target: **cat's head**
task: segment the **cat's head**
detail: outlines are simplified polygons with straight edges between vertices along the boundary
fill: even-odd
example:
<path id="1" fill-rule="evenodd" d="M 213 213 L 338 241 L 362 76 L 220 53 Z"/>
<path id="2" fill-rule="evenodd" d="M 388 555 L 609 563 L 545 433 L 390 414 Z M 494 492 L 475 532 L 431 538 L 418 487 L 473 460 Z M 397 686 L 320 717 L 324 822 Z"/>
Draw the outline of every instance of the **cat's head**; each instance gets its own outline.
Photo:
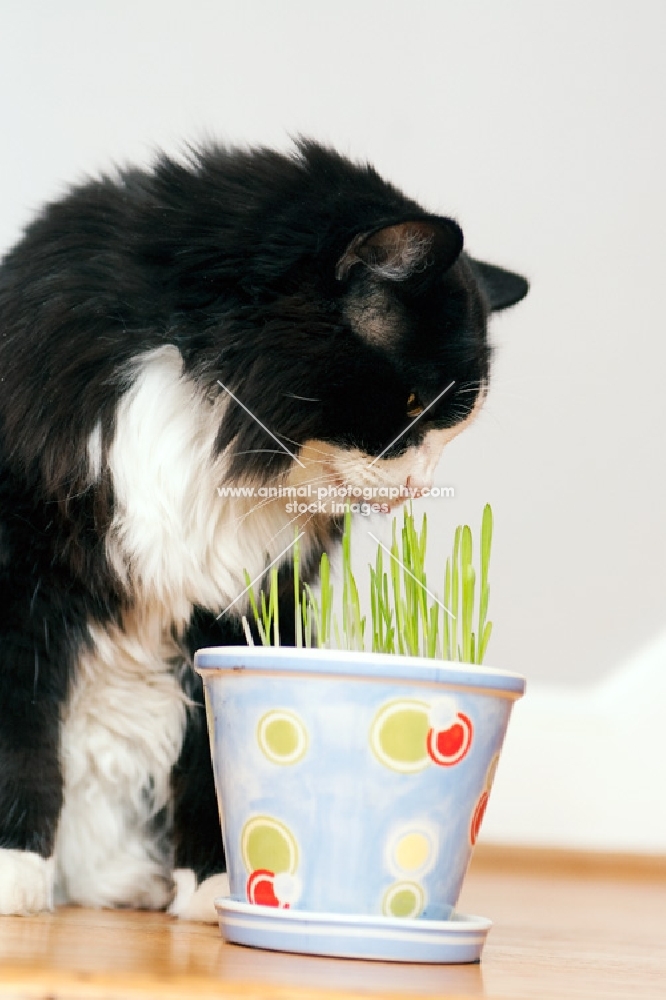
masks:
<path id="1" fill-rule="evenodd" d="M 238 452 L 234 472 L 268 480 L 287 473 L 290 482 L 358 486 L 406 485 L 415 491 L 430 484 L 443 447 L 472 420 L 482 403 L 488 387 L 491 350 L 487 338 L 488 314 L 521 301 L 529 284 L 517 274 L 477 261 L 463 252 L 463 234 L 455 220 L 426 213 L 367 168 L 360 168 L 317 147 L 307 163 L 298 205 L 285 205 L 279 233 L 271 235 L 273 244 L 284 246 L 292 233 L 288 266 L 276 276 L 271 272 L 271 295 L 255 307 L 261 314 L 261 335 L 248 350 L 252 357 L 236 390 L 258 419 L 255 423 L 238 406 L 231 412 L 223 434 Z M 281 454 L 265 432 L 267 427 L 296 458 Z"/>
<path id="2" fill-rule="evenodd" d="M 431 483 L 444 446 L 471 422 L 483 404 L 489 383 L 491 350 L 487 336 L 488 313 L 505 308 L 521 300 L 529 289 L 525 279 L 509 271 L 479 262 L 463 253 L 463 233 L 452 219 L 428 216 L 403 220 L 354 236 L 336 264 L 335 277 L 344 287 L 342 312 L 353 337 L 372 353 L 352 349 L 348 361 L 335 365 L 336 382 L 327 392 L 329 434 L 306 444 L 306 456 L 312 466 L 318 459 L 333 482 L 360 485 L 407 486 L 413 496 Z"/>

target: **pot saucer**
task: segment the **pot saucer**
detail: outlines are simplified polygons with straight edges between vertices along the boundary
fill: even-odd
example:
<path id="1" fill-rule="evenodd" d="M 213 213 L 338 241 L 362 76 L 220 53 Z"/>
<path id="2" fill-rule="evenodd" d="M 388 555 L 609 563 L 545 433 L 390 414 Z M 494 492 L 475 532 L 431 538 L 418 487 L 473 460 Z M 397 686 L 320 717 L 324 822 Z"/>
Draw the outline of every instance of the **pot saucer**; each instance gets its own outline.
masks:
<path id="1" fill-rule="evenodd" d="M 420 963 L 471 963 L 479 960 L 491 922 L 486 918 L 455 913 L 449 921 L 422 920 L 289 910 L 236 901 L 228 897 L 219 897 L 215 902 L 221 933 L 228 942 L 271 950 L 337 957 Z"/>

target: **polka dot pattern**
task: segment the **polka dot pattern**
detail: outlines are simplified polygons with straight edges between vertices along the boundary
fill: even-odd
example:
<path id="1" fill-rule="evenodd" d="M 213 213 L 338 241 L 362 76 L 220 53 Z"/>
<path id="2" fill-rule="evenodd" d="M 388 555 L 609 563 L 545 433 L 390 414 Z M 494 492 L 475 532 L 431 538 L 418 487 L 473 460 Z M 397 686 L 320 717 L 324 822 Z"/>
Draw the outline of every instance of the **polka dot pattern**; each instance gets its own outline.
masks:
<path id="1" fill-rule="evenodd" d="M 388 698 L 373 710 L 365 744 L 375 764 L 392 771 L 406 789 L 430 768 L 456 770 L 467 760 L 475 743 L 475 727 L 470 710 L 463 710 L 454 693 L 425 698 L 415 697 Z M 387 917 L 415 919 L 427 912 L 431 873 L 446 862 L 441 826 L 429 819 L 427 810 L 396 825 L 392 821 L 383 836 L 383 850 L 375 855 L 392 881 L 377 884 L 376 906 Z M 240 836 L 240 852 L 246 872 L 245 893 L 249 903 L 283 909 L 296 906 L 308 889 L 301 876 L 302 848 L 293 832 L 284 820 L 268 812 L 248 816 L 243 823 Z M 277 773 L 293 769 L 295 776 L 310 754 L 311 734 L 318 731 L 313 719 L 307 722 L 293 707 L 265 707 L 254 722 L 255 744 L 268 768 L 275 768 Z M 475 844 L 484 814 L 499 755 L 495 754 L 487 768 L 483 791 L 475 801 L 468 827 L 470 844 Z M 320 852 L 320 842 L 309 849 Z M 284 803 L 289 818 L 289 802 Z"/>
<path id="2" fill-rule="evenodd" d="M 431 702 L 414 699 L 393 700 L 382 706 L 376 714 L 370 729 L 370 745 L 377 759 L 386 767 L 404 773 L 415 773 L 433 764 L 444 767 L 457 766 L 467 755 L 473 743 L 473 725 L 470 717 L 458 709 L 453 697 L 435 699 Z"/>

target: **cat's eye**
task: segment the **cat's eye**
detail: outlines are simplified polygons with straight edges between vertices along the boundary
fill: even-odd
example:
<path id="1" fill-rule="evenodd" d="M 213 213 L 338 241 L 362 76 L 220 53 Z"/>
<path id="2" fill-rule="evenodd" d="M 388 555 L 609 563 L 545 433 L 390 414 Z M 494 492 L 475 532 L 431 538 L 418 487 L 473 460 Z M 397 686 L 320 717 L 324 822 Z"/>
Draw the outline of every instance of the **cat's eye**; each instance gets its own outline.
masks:
<path id="1" fill-rule="evenodd" d="M 418 396 L 413 391 L 408 395 L 407 402 L 407 416 L 411 418 L 417 417 L 422 413 L 424 408 Z"/>

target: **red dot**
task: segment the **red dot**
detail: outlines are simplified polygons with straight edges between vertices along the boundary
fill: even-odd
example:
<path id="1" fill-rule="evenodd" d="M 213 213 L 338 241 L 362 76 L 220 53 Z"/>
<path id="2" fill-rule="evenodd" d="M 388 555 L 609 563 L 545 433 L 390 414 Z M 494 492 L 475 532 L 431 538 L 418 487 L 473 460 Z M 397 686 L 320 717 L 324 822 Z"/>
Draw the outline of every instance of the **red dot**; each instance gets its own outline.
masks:
<path id="1" fill-rule="evenodd" d="M 466 755 L 471 745 L 473 730 L 472 722 L 464 713 L 458 713 L 456 721 L 447 729 L 438 731 L 430 729 L 427 735 L 426 748 L 429 755 L 436 764 L 443 766 L 451 766 L 460 762 Z"/>
<path id="2" fill-rule="evenodd" d="M 476 805 L 472 819 L 470 829 L 470 837 L 472 845 L 475 845 L 485 813 L 489 797 L 488 791 L 484 789 Z"/>
<path id="3" fill-rule="evenodd" d="M 465 731 L 463 727 L 460 723 L 456 723 L 448 729 L 438 733 L 436 746 L 439 754 L 444 757 L 452 757 L 458 754 L 462 747 L 465 739 Z"/>
<path id="4" fill-rule="evenodd" d="M 249 902 L 259 905 L 279 907 L 280 903 L 275 895 L 273 886 L 274 874 L 272 871 L 259 869 L 252 872 L 248 879 L 246 891 Z"/>

